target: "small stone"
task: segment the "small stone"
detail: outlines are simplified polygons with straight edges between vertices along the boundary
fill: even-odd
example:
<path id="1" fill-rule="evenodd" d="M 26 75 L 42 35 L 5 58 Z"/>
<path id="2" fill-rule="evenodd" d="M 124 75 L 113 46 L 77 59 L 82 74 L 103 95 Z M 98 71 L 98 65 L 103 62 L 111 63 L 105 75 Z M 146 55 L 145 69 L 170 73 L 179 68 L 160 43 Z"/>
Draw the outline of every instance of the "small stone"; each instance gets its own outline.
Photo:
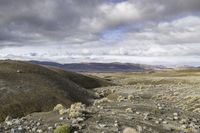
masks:
<path id="1" fill-rule="evenodd" d="M 187 125 L 182 125 L 181 128 L 186 129 L 187 127 Z"/>
<path id="2" fill-rule="evenodd" d="M 60 117 L 59 120 L 62 121 L 64 120 L 64 117 Z"/>
<path id="3" fill-rule="evenodd" d="M 48 130 L 53 130 L 53 127 L 48 127 Z"/>
<path id="4" fill-rule="evenodd" d="M 187 120 L 186 119 L 182 119 L 178 122 L 181 124 L 186 124 L 187 122 Z"/>
<path id="5" fill-rule="evenodd" d="M 173 116 L 178 116 L 178 113 L 173 113 Z"/>
<path id="6" fill-rule="evenodd" d="M 22 71 L 21 70 L 17 70 L 17 73 L 22 73 Z"/>
<path id="7" fill-rule="evenodd" d="M 137 115 L 141 114 L 139 113 L 141 112 L 136 112 Z"/>
<path id="8" fill-rule="evenodd" d="M 80 117 L 79 117 L 76 119 L 78 123 L 85 121 L 84 120 L 84 118 Z"/>
<path id="9" fill-rule="evenodd" d="M 132 113 L 133 112 L 132 108 L 127 108 L 125 111 L 128 113 Z"/>
<path id="10" fill-rule="evenodd" d="M 179 119 L 176 115 L 175 117 L 174 115 L 173 120 L 178 120 Z"/>
<path id="11" fill-rule="evenodd" d="M 166 121 L 161 122 L 164 124 L 168 124 L 168 122 Z"/>
<path id="12" fill-rule="evenodd" d="M 32 132 L 36 132 L 37 131 L 37 127 L 33 127 L 32 130 Z"/>
<path id="13" fill-rule="evenodd" d="M 11 121 L 12 119 L 12 117 L 8 116 L 7 116 L 5 120 L 5 123 L 7 121 Z"/>
<path id="14" fill-rule="evenodd" d="M 40 129 L 37 130 L 38 133 L 42 133 L 43 131 Z"/>
<path id="15" fill-rule="evenodd" d="M 113 115 L 117 114 L 115 112 L 111 112 L 112 116 Z"/>
<path id="16" fill-rule="evenodd" d="M 77 124 L 78 122 L 76 119 L 72 119 L 71 123 L 73 124 Z"/>
<path id="17" fill-rule="evenodd" d="M 40 126 L 41 124 L 42 123 L 38 122 L 37 121 L 36 126 Z"/>
<path id="18" fill-rule="evenodd" d="M 101 128 L 104 128 L 108 125 L 104 124 L 99 124 L 100 129 Z"/>
<path id="19" fill-rule="evenodd" d="M 7 126 L 12 126 L 14 124 L 10 121 L 7 121 L 5 122 Z"/>
<path id="20" fill-rule="evenodd" d="M 19 126 L 18 129 L 20 131 L 24 130 L 23 129 L 22 126 Z"/>
<path id="21" fill-rule="evenodd" d="M 156 124 L 160 124 L 160 121 L 155 121 Z"/>
<path id="22" fill-rule="evenodd" d="M 194 128 L 195 126 L 195 125 L 192 121 L 189 125 L 189 127 L 190 127 Z"/>
<path id="23" fill-rule="evenodd" d="M 151 118 L 147 117 L 151 114 L 149 113 L 144 113 L 144 117 L 143 120 L 149 120 Z"/>
<path id="24" fill-rule="evenodd" d="M 134 96 L 132 95 L 128 95 L 128 100 L 132 101 L 134 98 Z"/>
<path id="25" fill-rule="evenodd" d="M 117 127 L 119 126 L 118 123 L 115 123 L 114 126 Z"/>

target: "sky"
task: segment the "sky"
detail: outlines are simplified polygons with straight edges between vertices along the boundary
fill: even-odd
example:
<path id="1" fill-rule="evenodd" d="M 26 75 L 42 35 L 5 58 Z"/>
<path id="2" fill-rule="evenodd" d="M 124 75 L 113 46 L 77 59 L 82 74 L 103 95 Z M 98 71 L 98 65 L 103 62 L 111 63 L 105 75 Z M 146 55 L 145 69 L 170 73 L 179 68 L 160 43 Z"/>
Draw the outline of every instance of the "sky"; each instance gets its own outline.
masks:
<path id="1" fill-rule="evenodd" d="M 136 63 L 156 65 L 165 65 L 172 66 L 181 65 L 200 66 L 200 0 L 0 0 L 0 59 L 38 60 L 43 61 L 52 61 L 62 63 L 98 62 L 109 63 L 109 62 Z"/>

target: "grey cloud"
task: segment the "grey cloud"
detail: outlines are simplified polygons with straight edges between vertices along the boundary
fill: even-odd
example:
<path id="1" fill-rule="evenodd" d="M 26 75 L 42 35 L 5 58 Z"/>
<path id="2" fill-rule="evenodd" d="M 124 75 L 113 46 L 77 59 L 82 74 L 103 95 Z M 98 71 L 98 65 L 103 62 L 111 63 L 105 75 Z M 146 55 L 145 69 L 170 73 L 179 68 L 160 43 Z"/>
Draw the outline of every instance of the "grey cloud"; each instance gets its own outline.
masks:
<path id="1" fill-rule="evenodd" d="M 64 60 L 64 58 L 71 60 L 98 60 L 105 55 L 110 57 L 105 57 L 105 60 L 114 56 L 119 58 L 119 56 L 180 56 L 199 56 L 200 51 L 198 50 L 200 41 L 199 37 L 200 33 L 200 19 L 199 15 L 200 9 L 200 0 L 126 0 L 119 2 L 112 3 L 111 0 L 0 0 L 0 56 L 9 57 L 16 57 L 41 59 L 47 59 L 54 58 L 54 60 Z M 121 27 L 123 28 L 122 32 L 117 41 L 107 41 L 106 39 L 102 39 L 102 35 L 107 31 L 113 31 L 108 34 L 115 34 L 115 29 Z M 16 51 L 21 51 L 16 54 L 12 55 Z M 114 35 L 110 35 L 111 40 Z M 171 51 L 167 51 L 170 47 Z M 125 59 L 126 58 L 120 58 L 120 60 Z"/>
<path id="2" fill-rule="evenodd" d="M 0 23 L 0 40 L 4 40 L 11 41 L 15 40 L 17 41 L 24 40 L 28 42 L 30 40 L 34 40 L 45 39 L 50 41 L 55 40 L 61 40 L 69 36 L 80 34 L 95 34 L 95 32 L 102 32 L 96 29 L 92 30 L 91 23 L 95 20 L 98 22 L 94 22 L 94 27 L 98 27 L 99 23 L 100 27 L 111 28 L 114 26 L 121 25 L 130 21 L 130 23 L 135 19 L 130 17 L 135 14 L 130 14 L 130 16 L 122 17 L 128 13 L 135 13 L 124 9 L 122 15 L 117 18 L 111 18 L 114 16 L 105 16 L 106 14 L 108 15 L 112 12 L 106 12 L 103 14 L 97 10 L 103 5 L 111 5 L 111 1 L 107 0 L 47 0 L 38 1 L 32 0 L 0 0 L 0 14 L 1 18 Z M 131 10 L 135 7 L 141 14 L 140 19 L 144 20 L 147 19 L 154 19 L 165 16 L 172 15 L 179 13 L 200 11 L 200 0 L 175 0 L 177 1 L 171 0 L 168 1 L 164 0 L 129 0 L 126 6 Z M 38 36 L 33 36 L 33 34 L 37 34 L 44 38 L 38 38 Z M 82 23 L 80 23 L 84 20 L 89 20 Z M 138 20 L 140 18 L 135 18 Z M 115 12 L 115 10 L 112 11 Z"/>

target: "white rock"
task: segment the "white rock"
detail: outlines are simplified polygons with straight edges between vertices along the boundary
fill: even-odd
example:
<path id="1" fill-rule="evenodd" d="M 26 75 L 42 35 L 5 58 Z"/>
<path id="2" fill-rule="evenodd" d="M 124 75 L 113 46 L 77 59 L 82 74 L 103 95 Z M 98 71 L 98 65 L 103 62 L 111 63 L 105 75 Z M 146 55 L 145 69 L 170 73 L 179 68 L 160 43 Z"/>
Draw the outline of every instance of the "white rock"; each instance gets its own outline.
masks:
<path id="1" fill-rule="evenodd" d="M 7 126 L 12 126 L 14 124 L 10 121 L 7 121 L 5 122 Z"/>
<path id="2" fill-rule="evenodd" d="M 175 115 L 173 119 L 175 120 L 177 120 L 180 119 L 176 116 Z"/>
<path id="3" fill-rule="evenodd" d="M 13 119 L 9 116 L 7 116 L 5 120 L 5 123 L 7 121 L 11 121 Z"/>
<path id="4" fill-rule="evenodd" d="M 136 129 L 128 127 L 124 129 L 123 132 L 124 133 L 140 133 L 136 131 Z"/>
<path id="5" fill-rule="evenodd" d="M 160 124 L 160 121 L 155 121 L 156 124 Z"/>
<path id="6" fill-rule="evenodd" d="M 173 113 L 174 116 L 178 116 L 178 113 Z"/>
<path id="7" fill-rule="evenodd" d="M 48 130 L 53 130 L 53 127 L 48 127 Z"/>
<path id="8" fill-rule="evenodd" d="M 42 124 L 39 122 L 37 122 L 36 125 L 39 126 Z"/>
<path id="9" fill-rule="evenodd" d="M 164 124 L 168 124 L 168 122 L 166 121 L 161 122 Z"/>
<path id="10" fill-rule="evenodd" d="M 42 133 L 43 131 L 40 129 L 37 130 L 38 133 Z"/>
<path id="11" fill-rule="evenodd" d="M 118 123 L 115 123 L 114 126 L 117 127 L 119 126 Z"/>
<path id="12" fill-rule="evenodd" d="M 101 128 L 104 128 L 108 125 L 104 124 L 99 124 L 100 129 Z"/>
<path id="13" fill-rule="evenodd" d="M 137 115 L 141 114 L 139 113 L 141 112 L 136 112 Z"/>
<path id="14" fill-rule="evenodd" d="M 132 113 L 133 112 L 132 108 L 127 108 L 125 111 L 128 113 Z"/>
<path id="15" fill-rule="evenodd" d="M 60 117 L 59 120 L 62 121 L 64 120 L 64 117 Z"/>
<path id="16" fill-rule="evenodd" d="M 186 129 L 187 127 L 187 125 L 182 125 L 181 128 Z"/>

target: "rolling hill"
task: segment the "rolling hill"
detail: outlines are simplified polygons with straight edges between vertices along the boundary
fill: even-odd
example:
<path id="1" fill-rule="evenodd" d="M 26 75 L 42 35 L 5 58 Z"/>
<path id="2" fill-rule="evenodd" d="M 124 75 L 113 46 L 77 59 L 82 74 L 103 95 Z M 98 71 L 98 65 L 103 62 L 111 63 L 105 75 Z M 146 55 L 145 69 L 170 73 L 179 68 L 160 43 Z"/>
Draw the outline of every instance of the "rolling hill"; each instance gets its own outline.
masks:
<path id="1" fill-rule="evenodd" d="M 87 104 L 89 104 L 94 97 L 93 93 L 89 89 L 97 87 L 106 86 L 110 84 L 110 83 L 101 79 L 94 77 L 87 76 L 79 74 L 72 72 L 67 72 L 63 70 L 45 67 L 27 62 L 6 60 L 0 62 L 0 101 L 1 105 L 0 110 L 0 121 L 4 120 L 6 116 L 18 117 L 26 115 L 33 112 L 47 111 L 51 110 L 56 104 L 60 103 L 66 106 L 70 106 L 73 103 L 78 101 Z"/>

